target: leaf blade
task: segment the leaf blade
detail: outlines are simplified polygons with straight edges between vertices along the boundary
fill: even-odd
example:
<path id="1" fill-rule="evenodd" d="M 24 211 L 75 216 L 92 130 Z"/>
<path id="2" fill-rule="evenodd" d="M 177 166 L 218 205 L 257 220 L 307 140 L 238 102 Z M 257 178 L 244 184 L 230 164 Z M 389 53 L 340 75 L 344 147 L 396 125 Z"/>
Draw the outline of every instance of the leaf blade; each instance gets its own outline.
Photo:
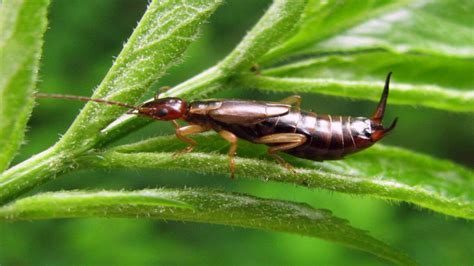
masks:
<path id="1" fill-rule="evenodd" d="M 321 2 L 316 0 L 312 0 L 308 4 L 298 30 L 291 38 L 281 45 L 273 49 L 262 58 L 262 63 L 266 64 L 274 60 L 280 60 L 299 51 L 306 49 L 314 44 L 331 37 L 337 35 L 356 24 L 371 18 L 382 12 L 395 9 L 399 6 L 405 5 L 407 1 L 357 1 L 342 3 L 335 1 L 331 1 Z"/>
<path id="2" fill-rule="evenodd" d="M 139 217 L 218 224 L 293 233 L 320 238 L 364 251 L 394 262 L 406 264 L 416 264 L 413 260 L 403 253 L 370 236 L 364 231 L 352 227 L 344 220 L 334 216 L 327 210 L 315 209 L 305 204 L 274 200 L 263 199 L 245 195 L 203 190 L 153 190 L 149 189 L 140 191 L 118 192 L 111 191 L 91 192 L 64 192 L 46 193 L 19 200 L 15 202 L 0 208 L 0 219 L 13 220 L 76 217 L 110 217 L 134 218 Z"/>
<path id="3" fill-rule="evenodd" d="M 319 162 L 286 157 L 296 167 L 296 175 L 270 161 L 260 159 L 266 152 L 263 146 L 241 141 L 239 145 L 238 156 L 236 160 L 236 176 L 291 183 L 312 188 L 322 188 L 347 193 L 368 195 L 380 198 L 408 202 L 448 215 L 474 220 L 474 174 L 471 170 L 447 161 L 434 158 L 403 149 L 376 145 L 365 151 L 349 157 L 343 160 Z M 113 167 L 167 169 L 178 169 L 207 174 L 216 173 L 224 174 L 229 173 L 227 155 L 209 153 L 213 151 L 227 152 L 227 144 L 215 135 L 195 136 L 203 152 L 193 153 L 176 158 L 172 157 L 173 152 L 183 146 L 172 137 L 160 137 L 133 144 L 120 146 L 107 152 L 91 155 L 80 160 L 79 164 L 88 167 L 108 168 Z"/>
<path id="4" fill-rule="evenodd" d="M 49 5 L 49 0 L 27 1 L 12 0 L 3 2 L 0 11 L 0 131 L 0 172 L 7 168 L 22 143 L 27 122 L 33 108 L 34 102 L 32 97 L 37 79 L 43 42 L 43 35 L 47 27 L 47 9 Z"/>
<path id="5" fill-rule="evenodd" d="M 327 78 L 322 79 L 314 78 L 279 77 L 247 75 L 240 78 L 237 83 L 243 86 L 264 91 L 296 93 L 315 93 L 359 99 L 378 101 L 383 87 L 383 82 L 373 82 L 335 79 Z M 474 112 L 474 91 L 470 90 L 468 91 L 446 88 L 434 85 L 401 84 L 392 82 L 390 85 L 390 96 L 389 103 L 403 105 L 421 106 L 450 111 L 459 112 Z"/>
<path id="6" fill-rule="evenodd" d="M 407 52 L 428 54 L 449 57 L 470 58 L 474 57 L 474 51 L 472 44 L 474 33 L 472 17 L 474 6 L 471 1 L 420 1 L 385 13 L 353 27 L 339 35 L 319 43 L 310 49 L 322 51 L 363 49 L 369 47 L 383 47 L 399 53 L 407 53 Z M 457 38 L 446 38 L 446 33 Z"/>
<path id="7" fill-rule="evenodd" d="M 419 54 L 399 54 L 384 50 L 374 49 L 376 50 L 365 50 L 343 53 L 332 53 L 302 60 L 263 70 L 262 74 L 271 76 L 282 77 L 327 78 L 341 80 L 368 81 L 380 81 L 386 76 L 388 72 L 393 72 L 394 76 L 394 81 L 416 85 L 435 85 L 447 88 L 453 88 L 459 90 L 472 90 L 474 87 L 474 80 L 468 78 L 474 65 L 474 61 L 458 58 L 452 58 Z"/>

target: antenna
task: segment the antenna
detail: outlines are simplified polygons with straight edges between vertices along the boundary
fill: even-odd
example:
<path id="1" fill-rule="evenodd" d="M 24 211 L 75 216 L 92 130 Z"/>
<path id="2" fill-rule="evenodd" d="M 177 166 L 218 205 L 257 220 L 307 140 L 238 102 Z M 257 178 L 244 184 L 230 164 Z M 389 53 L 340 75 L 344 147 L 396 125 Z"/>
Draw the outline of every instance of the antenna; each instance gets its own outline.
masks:
<path id="1" fill-rule="evenodd" d="M 34 95 L 35 98 L 45 98 L 73 100 L 78 101 L 89 102 L 89 101 L 106 104 L 119 106 L 122 107 L 132 109 L 136 109 L 136 107 L 134 106 L 119 102 L 105 100 L 103 99 L 97 99 L 88 97 L 71 95 L 54 94 L 36 93 Z"/>

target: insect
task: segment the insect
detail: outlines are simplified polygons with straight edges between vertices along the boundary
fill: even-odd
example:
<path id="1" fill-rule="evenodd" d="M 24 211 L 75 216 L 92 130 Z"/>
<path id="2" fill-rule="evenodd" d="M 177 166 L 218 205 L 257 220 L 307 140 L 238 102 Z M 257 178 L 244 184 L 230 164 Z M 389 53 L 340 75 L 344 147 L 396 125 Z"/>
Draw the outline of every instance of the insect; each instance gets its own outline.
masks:
<path id="1" fill-rule="evenodd" d="M 143 116 L 162 121 L 170 121 L 174 124 L 176 137 L 190 146 L 176 153 L 176 155 L 191 152 L 197 144 L 189 135 L 196 134 L 211 130 L 215 131 L 230 144 L 228 153 L 231 178 L 234 178 L 237 143 L 239 138 L 258 144 L 265 144 L 269 146 L 267 153 L 283 166 L 291 170 L 292 168 L 277 152 L 284 152 L 300 158 L 318 161 L 341 159 L 346 155 L 360 151 L 369 147 L 381 139 L 394 129 L 397 122 L 397 117 L 387 129 L 382 124 L 389 90 L 391 71 L 387 76 L 381 98 L 375 111 L 371 118 L 344 116 L 332 116 L 328 114 L 318 114 L 300 110 L 301 97 L 297 96 L 291 96 L 275 103 L 243 100 L 202 100 L 187 102 L 183 99 L 171 97 L 167 98 L 160 98 L 156 96 L 154 100 L 138 106 L 133 106 L 117 102 L 78 96 L 47 94 L 35 94 L 39 98 L 56 98 L 86 101 L 91 101 L 130 108 L 129 114 Z M 189 124 L 181 127 L 176 120 L 183 120 Z"/>

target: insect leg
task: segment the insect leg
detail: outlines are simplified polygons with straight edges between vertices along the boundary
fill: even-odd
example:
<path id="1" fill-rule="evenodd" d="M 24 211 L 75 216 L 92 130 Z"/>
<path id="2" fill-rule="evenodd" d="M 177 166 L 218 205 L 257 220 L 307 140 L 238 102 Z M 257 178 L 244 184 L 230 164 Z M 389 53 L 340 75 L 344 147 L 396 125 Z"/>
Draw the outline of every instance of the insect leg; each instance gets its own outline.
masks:
<path id="1" fill-rule="evenodd" d="M 301 97 L 302 96 L 297 95 L 293 95 L 279 101 L 279 102 L 284 104 L 288 104 L 294 107 L 295 111 L 300 111 Z"/>
<path id="2" fill-rule="evenodd" d="M 228 141 L 231 145 L 228 152 L 229 161 L 229 165 L 231 174 L 231 179 L 235 178 L 234 177 L 235 167 L 235 156 L 237 148 L 237 143 L 238 139 L 234 134 L 230 132 L 225 130 L 222 130 L 218 132 L 222 138 L 223 138 Z"/>
<path id="3" fill-rule="evenodd" d="M 197 125 L 189 125 L 181 127 L 174 119 L 172 122 L 176 129 L 175 134 L 177 138 L 184 142 L 189 144 L 189 146 L 182 150 L 175 153 L 173 156 L 177 156 L 186 153 L 191 152 L 197 144 L 198 143 L 194 140 L 188 137 L 185 137 L 188 135 L 200 133 L 210 130 L 208 128 Z"/>
<path id="4" fill-rule="evenodd" d="M 259 138 L 256 142 L 258 143 L 267 144 L 279 144 L 268 148 L 268 154 L 273 158 L 280 164 L 289 170 L 293 171 L 293 167 L 277 154 L 275 153 L 281 151 L 285 151 L 299 146 L 305 143 L 307 139 L 305 135 L 301 134 L 291 133 L 279 133 L 275 134 L 269 135 Z"/>

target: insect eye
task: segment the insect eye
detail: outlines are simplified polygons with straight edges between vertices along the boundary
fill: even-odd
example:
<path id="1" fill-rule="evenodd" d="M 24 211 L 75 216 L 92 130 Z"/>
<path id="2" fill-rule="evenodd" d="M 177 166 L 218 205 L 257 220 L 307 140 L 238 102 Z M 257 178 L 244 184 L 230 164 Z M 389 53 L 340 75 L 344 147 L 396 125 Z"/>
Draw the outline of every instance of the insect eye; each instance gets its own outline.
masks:
<path id="1" fill-rule="evenodd" d="M 158 110 L 159 111 L 155 114 L 160 117 L 166 116 L 169 112 L 168 109 L 165 108 Z"/>

